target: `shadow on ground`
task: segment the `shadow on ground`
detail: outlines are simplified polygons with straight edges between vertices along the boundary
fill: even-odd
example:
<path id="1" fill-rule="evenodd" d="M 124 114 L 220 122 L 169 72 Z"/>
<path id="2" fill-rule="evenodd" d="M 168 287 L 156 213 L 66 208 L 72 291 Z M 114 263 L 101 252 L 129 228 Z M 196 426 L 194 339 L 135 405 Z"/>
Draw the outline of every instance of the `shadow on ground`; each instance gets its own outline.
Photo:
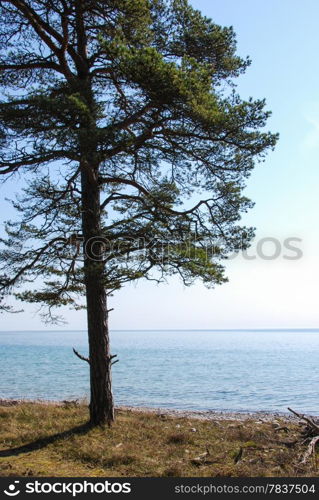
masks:
<path id="1" fill-rule="evenodd" d="M 0 458 L 15 456 L 26 453 L 42 449 L 51 444 L 61 439 L 69 438 L 71 435 L 84 434 L 88 432 L 92 427 L 87 423 L 81 425 L 59 433 L 46 437 L 38 439 L 30 443 L 17 447 L 9 449 L 4 450 L 0 450 Z"/>

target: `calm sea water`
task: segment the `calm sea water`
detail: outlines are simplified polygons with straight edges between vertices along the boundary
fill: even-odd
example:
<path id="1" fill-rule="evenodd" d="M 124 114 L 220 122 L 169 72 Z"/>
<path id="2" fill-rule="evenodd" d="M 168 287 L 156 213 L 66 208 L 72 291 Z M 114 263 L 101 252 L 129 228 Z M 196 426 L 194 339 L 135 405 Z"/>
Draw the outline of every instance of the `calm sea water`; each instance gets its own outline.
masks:
<path id="1" fill-rule="evenodd" d="M 319 414 L 319 331 L 114 331 L 111 336 L 113 353 L 117 353 L 120 360 L 114 367 L 113 373 L 116 404 L 202 410 L 234 410 L 245 411 L 256 410 L 285 411 L 288 405 L 306 412 Z M 74 356 L 72 346 L 83 353 L 87 353 L 86 332 L 64 331 L 44 332 L 0 332 L 0 398 L 39 398 L 56 400 L 87 397 L 89 392 L 88 365 Z"/>

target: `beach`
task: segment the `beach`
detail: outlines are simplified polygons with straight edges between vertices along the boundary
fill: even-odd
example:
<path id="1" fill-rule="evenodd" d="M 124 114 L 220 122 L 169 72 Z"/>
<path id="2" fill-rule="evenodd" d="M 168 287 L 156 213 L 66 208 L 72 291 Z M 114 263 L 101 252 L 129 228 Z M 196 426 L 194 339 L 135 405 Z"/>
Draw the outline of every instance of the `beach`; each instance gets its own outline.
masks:
<path id="1" fill-rule="evenodd" d="M 280 412 L 266 412 L 260 411 L 256 412 L 246 411 L 239 412 L 229 411 L 215 411 L 211 410 L 207 411 L 195 410 L 170 409 L 161 407 L 159 408 L 135 406 L 122 405 L 115 408 L 116 410 L 123 411 L 164 416 L 176 418 L 184 418 L 213 421 L 233 420 L 235 421 L 244 422 L 250 420 L 254 420 L 257 422 L 271 422 L 277 419 L 284 420 L 288 422 L 295 420 L 295 417 L 288 413 Z M 10 399 L 0 399 L 0 406 L 9 407 L 27 404 L 62 407 L 67 405 L 71 406 L 75 406 L 79 405 L 78 400 L 50 401 L 46 400 Z M 316 418 L 316 414 L 311 416 Z"/>
<path id="2" fill-rule="evenodd" d="M 82 402 L 67 401 L 53 402 L 1 399 L 0 407 L 0 476 L 119 477 L 157 477 L 166 476 L 189 477 L 262 477 L 312 477 L 318 474 L 317 466 L 312 457 L 303 464 L 302 459 L 307 450 L 303 429 L 294 416 L 258 412 L 253 413 L 186 411 L 152 408 L 117 407 L 115 422 L 111 428 L 90 428 L 86 425 L 88 420 L 88 407 Z"/>

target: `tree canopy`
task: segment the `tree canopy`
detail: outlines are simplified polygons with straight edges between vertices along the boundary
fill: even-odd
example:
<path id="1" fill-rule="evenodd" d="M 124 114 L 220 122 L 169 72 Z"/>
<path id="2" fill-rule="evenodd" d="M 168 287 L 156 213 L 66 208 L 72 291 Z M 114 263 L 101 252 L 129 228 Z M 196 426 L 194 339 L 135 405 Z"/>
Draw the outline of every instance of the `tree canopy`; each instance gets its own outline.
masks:
<path id="1" fill-rule="evenodd" d="M 264 100 L 241 100 L 234 88 L 233 79 L 245 71 L 249 63 L 236 55 L 236 41 L 233 29 L 218 26 L 195 10 L 184 0 L 175 0 L 171 2 L 138 0 L 94 1 L 16 1 L 1 2 L 1 31 L 0 82 L 3 92 L 0 110 L 2 140 L 1 144 L 0 173 L 6 177 L 20 171 L 27 185 L 22 198 L 13 202 L 22 219 L 7 225 L 8 238 L 0 255 L 5 271 L 1 281 L 5 291 L 40 276 L 43 286 L 15 292 L 20 299 L 55 306 L 61 304 L 79 305 L 78 295 L 85 291 L 81 267 L 77 263 L 80 246 L 71 245 L 70 235 L 82 239 L 80 165 L 83 151 L 98 168 L 98 180 L 103 198 L 101 202 L 102 228 L 96 236 L 104 239 L 105 282 L 108 289 L 117 289 L 123 282 L 142 277 L 159 278 L 164 275 L 178 273 L 186 284 L 199 277 L 210 285 L 225 281 L 220 260 L 230 251 L 244 247 L 249 243 L 253 231 L 238 225 L 240 214 L 252 205 L 241 193 L 255 161 L 276 143 L 276 135 L 262 131 L 269 113 L 264 110 Z M 85 86 L 80 76 L 85 74 L 90 85 Z"/>

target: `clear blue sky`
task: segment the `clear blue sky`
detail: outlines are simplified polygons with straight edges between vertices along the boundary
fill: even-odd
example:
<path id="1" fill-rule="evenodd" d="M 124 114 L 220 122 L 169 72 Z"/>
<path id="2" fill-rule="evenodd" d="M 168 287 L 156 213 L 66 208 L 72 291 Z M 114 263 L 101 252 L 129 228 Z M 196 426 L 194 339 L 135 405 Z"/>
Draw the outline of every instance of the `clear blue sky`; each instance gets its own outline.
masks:
<path id="1" fill-rule="evenodd" d="M 290 237 L 302 238 L 299 244 L 304 256 L 295 262 L 282 257 L 269 261 L 260 259 L 248 260 L 238 257 L 227 264 L 229 283 L 214 290 L 208 290 L 200 284 L 186 290 L 177 280 L 171 280 L 168 285 L 157 286 L 152 283 L 141 283 L 136 286 L 131 285 L 113 296 L 111 304 L 115 309 L 111 317 L 111 327 L 115 329 L 179 328 L 200 329 L 228 328 L 319 327 L 318 296 L 319 271 L 318 258 L 319 228 L 318 222 L 319 184 L 319 37 L 318 29 L 319 4 L 317 0 L 196 0 L 191 3 L 219 24 L 233 26 L 237 34 L 239 55 L 251 57 L 252 63 L 246 74 L 238 80 L 238 89 L 242 97 L 266 98 L 268 107 L 274 112 L 269 122 L 269 129 L 280 132 L 280 140 L 275 152 L 270 154 L 264 164 L 257 166 L 247 186 L 247 195 L 256 202 L 256 206 L 245 218 L 245 222 L 257 227 L 257 238 L 272 237 L 281 242 Z M 18 316 L 0 316 L 0 329 L 43 329 L 40 319 L 33 314 L 34 308 L 27 305 L 26 312 Z M 69 322 L 66 328 L 73 329 L 86 328 L 85 313 L 65 310 L 65 315 Z M 264 253 L 273 253 L 273 246 L 265 244 Z"/>

